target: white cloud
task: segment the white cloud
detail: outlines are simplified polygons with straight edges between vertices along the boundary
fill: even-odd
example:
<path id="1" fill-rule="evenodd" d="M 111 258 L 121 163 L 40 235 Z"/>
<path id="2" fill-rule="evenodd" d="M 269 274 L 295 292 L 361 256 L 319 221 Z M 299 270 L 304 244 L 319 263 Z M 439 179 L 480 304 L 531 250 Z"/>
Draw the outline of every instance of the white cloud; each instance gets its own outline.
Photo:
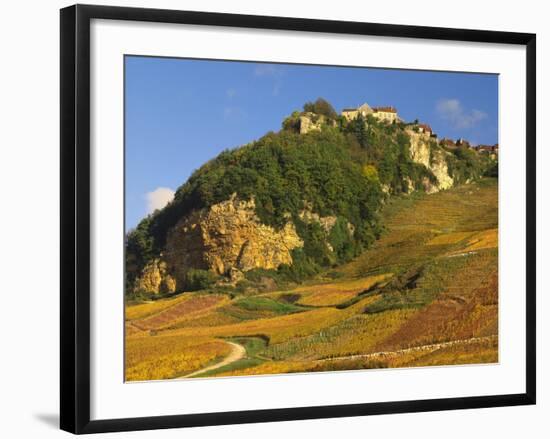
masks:
<path id="1" fill-rule="evenodd" d="M 280 94 L 283 84 L 283 77 L 285 73 L 284 68 L 280 66 L 271 64 L 257 64 L 254 69 L 254 75 L 257 77 L 262 77 L 269 78 L 272 82 L 271 86 L 271 90 L 272 96 L 277 96 Z"/>
<path id="2" fill-rule="evenodd" d="M 166 206 L 169 202 L 173 200 L 175 194 L 173 190 L 169 188 L 163 187 L 159 187 L 152 191 L 147 193 L 145 197 L 147 202 L 147 213 L 153 213 L 156 209 L 161 209 Z"/>
<path id="3" fill-rule="evenodd" d="M 258 64 L 254 69 L 254 75 L 257 76 L 267 76 L 278 77 L 282 75 L 284 70 L 280 67 L 272 64 Z"/>
<path id="4" fill-rule="evenodd" d="M 473 127 L 481 121 L 487 118 L 487 114 L 485 112 L 475 109 L 466 111 L 458 99 L 444 99 L 437 102 L 436 109 L 440 117 L 450 123 L 455 129 L 467 129 Z"/>

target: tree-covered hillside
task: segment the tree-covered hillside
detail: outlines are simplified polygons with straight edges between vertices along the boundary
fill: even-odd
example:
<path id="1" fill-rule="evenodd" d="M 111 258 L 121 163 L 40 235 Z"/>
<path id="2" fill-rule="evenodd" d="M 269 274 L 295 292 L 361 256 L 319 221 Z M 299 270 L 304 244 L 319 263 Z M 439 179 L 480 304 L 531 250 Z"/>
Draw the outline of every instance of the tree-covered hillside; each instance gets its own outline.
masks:
<path id="1" fill-rule="evenodd" d="M 262 223 L 281 229 L 291 219 L 304 243 L 303 248 L 293 250 L 293 264 L 279 267 L 279 271 L 300 279 L 333 265 L 349 260 L 371 245 L 380 235 L 383 226 L 377 214 L 386 197 L 421 189 L 426 181 L 437 183 L 436 176 L 425 166 L 413 161 L 409 150 L 410 142 L 403 123 L 383 124 L 370 117 L 347 121 L 339 116 L 325 100 L 304 105 L 305 112 L 316 114 L 331 122 L 323 125 L 320 130 L 299 135 L 299 117 L 305 113 L 295 112 L 284 121 L 282 130 L 276 133 L 271 132 L 254 142 L 222 153 L 194 172 L 187 182 L 178 188 L 173 201 L 164 208 L 143 219 L 137 227 L 126 236 L 126 288 L 131 293 L 135 280 L 149 261 L 161 254 L 165 246 L 168 233 L 178 222 L 192 211 L 208 207 L 228 199 L 235 193 L 238 199 L 255 201 L 256 214 Z M 459 183 L 480 177 L 490 165 L 488 159 L 466 148 L 444 150 L 450 175 Z M 322 217 L 336 217 L 335 225 L 331 229 L 328 237 L 318 222 L 306 222 L 301 214 L 305 209 Z M 429 146 L 434 149 L 443 149 L 433 140 Z"/>

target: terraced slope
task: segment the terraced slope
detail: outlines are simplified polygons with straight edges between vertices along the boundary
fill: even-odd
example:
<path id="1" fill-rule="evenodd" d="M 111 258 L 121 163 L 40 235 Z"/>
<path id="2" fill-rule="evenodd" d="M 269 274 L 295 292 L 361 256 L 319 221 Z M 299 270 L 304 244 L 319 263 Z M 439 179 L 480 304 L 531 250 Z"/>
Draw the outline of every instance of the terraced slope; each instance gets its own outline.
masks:
<path id="1" fill-rule="evenodd" d="M 386 231 L 372 248 L 347 264 L 319 275 L 312 280 L 284 291 L 264 292 L 248 292 L 244 295 L 207 291 L 184 293 L 166 301 L 127 306 L 126 356 L 128 380 L 163 379 L 187 376 L 218 376 L 373 368 L 498 362 L 498 181 L 488 179 L 432 195 L 420 194 L 392 199 L 382 212 Z M 246 352 L 234 361 L 224 362 L 232 351 L 231 343 L 241 345 Z"/>

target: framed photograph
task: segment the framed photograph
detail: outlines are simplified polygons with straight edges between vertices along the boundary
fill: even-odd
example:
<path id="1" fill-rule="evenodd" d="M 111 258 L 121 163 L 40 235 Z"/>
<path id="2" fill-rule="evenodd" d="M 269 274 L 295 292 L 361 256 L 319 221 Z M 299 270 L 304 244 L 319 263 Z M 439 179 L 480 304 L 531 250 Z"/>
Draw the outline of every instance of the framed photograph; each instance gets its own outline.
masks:
<path id="1" fill-rule="evenodd" d="M 73 434 L 535 404 L 535 34 L 194 12 L 78 5 L 61 9 L 61 428 Z"/>

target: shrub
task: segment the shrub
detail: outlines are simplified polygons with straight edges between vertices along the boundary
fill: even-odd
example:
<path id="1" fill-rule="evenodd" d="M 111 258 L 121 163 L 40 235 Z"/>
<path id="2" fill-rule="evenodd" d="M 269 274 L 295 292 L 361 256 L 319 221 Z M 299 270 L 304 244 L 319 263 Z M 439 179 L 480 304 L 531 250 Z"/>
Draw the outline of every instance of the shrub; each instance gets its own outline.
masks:
<path id="1" fill-rule="evenodd" d="M 489 158 L 480 156 L 478 153 L 466 147 L 460 147 L 452 150 L 452 154 L 447 156 L 447 163 L 450 175 L 452 176 L 456 183 L 464 183 L 468 180 L 473 180 L 482 176 L 490 165 L 491 161 Z"/>
<path id="2" fill-rule="evenodd" d="M 487 168 L 484 173 L 484 176 L 489 177 L 497 178 L 498 176 L 498 171 L 499 167 L 498 165 L 498 161 L 492 161 L 492 163 L 491 164 L 487 166 Z"/>
<path id="3" fill-rule="evenodd" d="M 194 291 L 199 290 L 206 289 L 210 287 L 216 282 L 217 276 L 213 273 L 211 271 L 199 269 L 190 269 L 186 275 L 186 288 L 190 291 Z"/>
<path id="4" fill-rule="evenodd" d="M 338 262 L 345 262 L 350 260 L 358 254 L 358 247 L 348 227 L 348 223 L 345 218 L 339 217 L 330 232 L 329 241 L 337 258 Z"/>

